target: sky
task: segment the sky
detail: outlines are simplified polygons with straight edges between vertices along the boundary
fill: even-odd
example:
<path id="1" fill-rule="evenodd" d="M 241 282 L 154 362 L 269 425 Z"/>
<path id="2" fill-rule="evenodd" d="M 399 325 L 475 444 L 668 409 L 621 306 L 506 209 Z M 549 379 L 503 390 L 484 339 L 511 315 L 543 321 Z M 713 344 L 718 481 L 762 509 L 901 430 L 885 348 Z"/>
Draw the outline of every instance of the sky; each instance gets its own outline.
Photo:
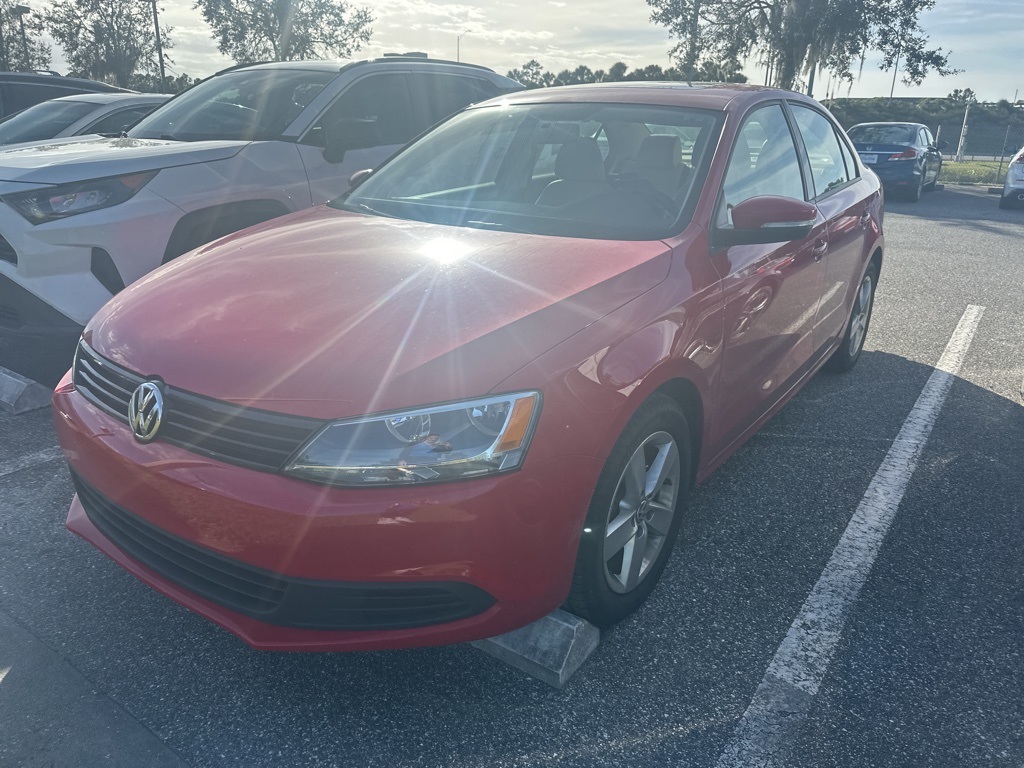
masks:
<path id="1" fill-rule="evenodd" d="M 650 9 L 645 0 L 486 0 L 455 2 L 436 0 L 348 0 L 371 9 L 375 17 L 372 40 L 355 58 L 373 57 L 386 52 L 423 51 L 436 58 L 456 58 L 490 67 L 502 74 L 534 58 L 547 70 L 558 71 L 584 64 L 593 69 L 606 69 L 620 59 L 632 68 L 654 63 L 666 67 L 672 63 L 667 54 L 673 43 L 665 29 L 650 22 Z M 934 44 L 951 53 L 950 65 L 964 72 L 954 76 L 930 75 L 920 87 L 906 87 L 897 79 L 895 96 L 942 97 L 957 88 L 972 88 L 983 102 L 1024 97 L 1024 0 L 937 0 L 936 7 L 922 16 L 922 24 Z M 208 28 L 191 0 L 162 0 L 161 23 L 173 26 L 172 72 L 204 77 L 234 63 L 219 53 Z M 878 60 L 867 60 L 861 77 L 849 89 L 844 85 L 835 95 L 857 97 L 888 96 L 894 73 L 878 71 Z M 763 72 L 750 65 L 744 70 L 752 82 L 763 82 Z M 64 71 L 59 49 L 54 45 L 54 68 Z M 817 85 L 815 95 L 822 99 L 828 78 Z"/>

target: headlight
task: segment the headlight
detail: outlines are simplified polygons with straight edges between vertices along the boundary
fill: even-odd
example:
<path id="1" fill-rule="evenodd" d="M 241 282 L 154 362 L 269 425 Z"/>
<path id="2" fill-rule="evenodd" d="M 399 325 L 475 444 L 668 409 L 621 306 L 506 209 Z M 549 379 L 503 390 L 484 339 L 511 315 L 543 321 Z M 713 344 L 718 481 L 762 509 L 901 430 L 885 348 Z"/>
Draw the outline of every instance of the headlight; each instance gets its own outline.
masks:
<path id="1" fill-rule="evenodd" d="M 5 195 L 1 198 L 14 208 L 31 223 L 35 225 L 120 204 L 131 198 L 155 176 L 157 171 L 85 181 L 55 186 L 33 191 Z"/>
<path id="2" fill-rule="evenodd" d="M 297 458 L 285 468 L 286 473 L 327 484 L 347 486 L 398 485 L 446 481 L 475 477 L 515 469 L 522 463 L 540 411 L 540 395 L 536 392 L 526 392 L 339 421 L 326 427 L 302 448 Z"/>

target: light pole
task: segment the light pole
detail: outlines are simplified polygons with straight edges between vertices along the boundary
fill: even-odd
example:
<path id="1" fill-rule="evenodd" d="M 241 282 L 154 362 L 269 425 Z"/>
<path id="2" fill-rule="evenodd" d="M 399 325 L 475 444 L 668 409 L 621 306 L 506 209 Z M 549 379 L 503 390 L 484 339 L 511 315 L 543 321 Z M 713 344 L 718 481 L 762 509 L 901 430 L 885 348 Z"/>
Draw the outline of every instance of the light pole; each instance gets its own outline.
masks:
<path id="1" fill-rule="evenodd" d="M 158 58 L 160 81 L 158 92 L 162 93 L 166 87 L 165 74 L 165 68 L 162 53 L 162 49 L 158 17 L 157 0 L 152 0 L 153 17 L 154 21 L 156 50 Z"/>
<path id="2" fill-rule="evenodd" d="M 457 36 L 457 62 L 461 61 L 460 60 L 460 46 L 462 37 L 463 37 L 471 31 L 467 29 L 461 34 Z"/>
<path id="3" fill-rule="evenodd" d="M 24 5 L 16 5 L 10 11 L 19 18 L 20 32 L 24 58 L 24 63 L 23 65 L 26 70 L 31 68 L 29 57 L 25 27 L 24 22 L 24 16 L 32 11 L 30 8 Z"/>

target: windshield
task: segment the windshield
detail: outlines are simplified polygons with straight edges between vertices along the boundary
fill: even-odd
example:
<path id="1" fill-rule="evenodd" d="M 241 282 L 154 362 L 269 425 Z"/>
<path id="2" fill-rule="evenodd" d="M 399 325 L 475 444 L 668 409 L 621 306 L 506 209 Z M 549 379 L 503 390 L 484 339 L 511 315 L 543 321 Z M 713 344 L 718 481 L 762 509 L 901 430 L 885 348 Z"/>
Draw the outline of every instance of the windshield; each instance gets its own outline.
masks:
<path id="1" fill-rule="evenodd" d="M 468 110 L 440 126 L 393 159 L 351 193 L 331 204 L 343 209 L 450 225 L 604 239 L 658 239 L 679 230 L 686 222 L 704 179 L 709 151 L 717 137 L 720 121 L 717 113 L 683 108 L 628 104 L 571 103 L 567 104 L 501 105 Z"/>
<path id="2" fill-rule="evenodd" d="M 869 143 L 906 145 L 914 143 L 917 133 L 917 127 L 903 125 L 876 125 L 872 126 L 854 126 L 848 133 L 851 140 L 857 143 Z"/>
<path id="3" fill-rule="evenodd" d="M 202 82 L 152 113 L 128 132 L 131 138 L 170 139 L 187 141 L 208 140 L 270 140 L 278 138 L 305 107 L 338 73 L 328 71 L 252 69 L 226 73 Z"/>
<path id="4" fill-rule="evenodd" d="M 0 145 L 48 139 L 53 137 L 97 108 L 98 104 L 80 101 L 48 101 L 28 108 L 12 116 L 0 124 Z"/>

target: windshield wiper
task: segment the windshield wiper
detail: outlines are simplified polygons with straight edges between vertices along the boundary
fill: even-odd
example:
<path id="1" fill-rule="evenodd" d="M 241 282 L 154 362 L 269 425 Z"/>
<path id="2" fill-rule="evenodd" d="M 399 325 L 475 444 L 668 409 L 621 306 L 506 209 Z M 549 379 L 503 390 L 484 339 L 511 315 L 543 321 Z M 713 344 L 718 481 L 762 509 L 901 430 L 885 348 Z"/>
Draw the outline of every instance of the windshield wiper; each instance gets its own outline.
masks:
<path id="1" fill-rule="evenodd" d="M 345 202 L 336 207 L 354 211 L 356 210 L 364 212 L 368 214 L 387 218 L 398 219 L 402 217 L 380 211 L 364 203 L 355 203 Z"/>
<path id="2" fill-rule="evenodd" d="M 527 234 L 531 234 L 528 231 L 497 222 L 477 220 L 468 220 L 463 223 L 468 227 L 500 231 L 506 231 Z"/>

